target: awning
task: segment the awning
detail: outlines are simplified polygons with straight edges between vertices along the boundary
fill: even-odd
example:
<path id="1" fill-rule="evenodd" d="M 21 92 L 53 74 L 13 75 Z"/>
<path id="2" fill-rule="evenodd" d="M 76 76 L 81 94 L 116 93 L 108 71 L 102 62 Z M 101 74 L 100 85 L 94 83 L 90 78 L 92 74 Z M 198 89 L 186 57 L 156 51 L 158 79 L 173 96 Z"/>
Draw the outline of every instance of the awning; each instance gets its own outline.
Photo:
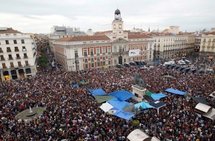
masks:
<path id="1" fill-rule="evenodd" d="M 128 140 L 129 138 L 129 141 L 143 141 L 148 138 L 150 137 L 144 132 L 139 129 L 136 129 L 132 131 L 127 137 Z"/>
<path id="2" fill-rule="evenodd" d="M 110 104 L 108 103 L 104 103 L 99 107 L 105 112 L 107 112 L 113 108 L 114 107 Z"/>
<path id="3" fill-rule="evenodd" d="M 214 121 L 215 119 L 215 109 L 213 107 L 210 111 L 209 109 L 209 112 L 202 115 Z"/>
<path id="4" fill-rule="evenodd" d="M 131 141 L 161 141 L 159 139 L 155 137 L 151 137 L 146 134 L 146 133 L 139 129 L 136 129 L 132 131 L 127 137 L 128 140 Z"/>
<path id="5" fill-rule="evenodd" d="M 196 109 L 205 113 L 209 112 L 209 111 L 211 107 L 211 106 L 201 103 L 199 103 L 195 106 L 195 110 Z"/>

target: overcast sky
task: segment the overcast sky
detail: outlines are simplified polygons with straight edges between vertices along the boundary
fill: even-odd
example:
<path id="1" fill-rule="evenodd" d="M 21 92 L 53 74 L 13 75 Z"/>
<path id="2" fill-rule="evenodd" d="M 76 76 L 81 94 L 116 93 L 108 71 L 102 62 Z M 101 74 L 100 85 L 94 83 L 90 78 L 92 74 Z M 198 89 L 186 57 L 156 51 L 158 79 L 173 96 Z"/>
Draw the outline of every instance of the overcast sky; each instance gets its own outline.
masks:
<path id="1" fill-rule="evenodd" d="M 215 26 L 215 0 L 1 0 L 0 9 L 0 27 L 12 27 L 23 32 L 45 33 L 49 33 L 52 26 L 55 25 L 63 25 L 73 27 L 80 27 L 81 30 L 85 31 L 91 27 L 94 31 L 111 30 L 111 25 L 114 15 L 114 11 L 118 8 L 120 9 L 125 29 L 132 29 L 133 27 L 146 29 L 147 30 L 149 26 L 152 29 L 163 29 L 171 25 L 178 25 L 182 31 L 196 31 L 204 28 L 209 29 Z"/>

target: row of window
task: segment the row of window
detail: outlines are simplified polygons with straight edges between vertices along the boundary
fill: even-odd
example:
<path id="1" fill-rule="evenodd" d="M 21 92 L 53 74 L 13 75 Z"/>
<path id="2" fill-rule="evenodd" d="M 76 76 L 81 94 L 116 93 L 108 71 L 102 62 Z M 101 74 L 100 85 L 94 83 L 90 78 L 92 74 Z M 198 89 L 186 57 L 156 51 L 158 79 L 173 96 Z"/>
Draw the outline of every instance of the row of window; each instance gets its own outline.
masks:
<path id="1" fill-rule="evenodd" d="M 13 62 L 10 62 L 10 67 L 8 68 L 14 68 L 15 66 Z M 5 69 L 7 68 L 6 63 L 2 63 L 2 68 Z M 19 61 L 17 62 L 18 66 L 19 67 L 23 67 L 22 63 Z M 29 62 L 27 61 L 25 61 L 25 66 L 29 66 Z"/>
<path id="2" fill-rule="evenodd" d="M 18 47 L 14 47 L 14 52 L 19 52 L 19 48 Z M 12 52 L 11 48 L 9 47 L 7 47 L 6 50 L 8 52 Z M 25 46 L 22 46 L 22 51 L 27 51 Z M 0 48 L 0 53 L 3 53 L 3 51 L 1 47 Z"/>
<path id="3" fill-rule="evenodd" d="M 85 62 L 91 61 L 92 62 L 93 62 L 97 60 L 97 61 L 104 60 L 104 61 L 109 58 L 104 57 L 102 58 L 93 58 L 89 59 L 91 58 L 82 60 Z M 111 59 L 110 57 L 109 60 Z"/>
<path id="4" fill-rule="evenodd" d="M 12 42 L 8 40 L 5 40 L 5 44 L 8 44 L 6 45 L 11 44 L 12 44 Z M 22 38 L 20 43 L 22 44 L 25 44 L 25 40 L 23 39 Z M 13 42 L 13 44 L 18 44 L 17 40 L 12 40 Z M 0 44 L 1 46 L 1 41 Z"/>
<path id="5" fill-rule="evenodd" d="M 100 49 L 101 48 L 96 48 L 96 53 L 93 48 L 89 50 L 91 51 L 89 53 L 87 49 L 85 49 L 83 53 L 85 53 L 82 55 L 87 56 L 88 56 L 88 54 L 92 55 L 96 54 L 99 55 L 97 54 L 107 53 L 111 53 L 111 49 L 109 47 L 106 51 L 106 48 Z"/>
<path id="6" fill-rule="evenodd" d="M 0 61 L 5 61 L 6 59 L 5 60 L 4 55 L 0 55 Z M 8 60 L 13 60 L 13 58 L 11 54 L 8 55 Z M 27 53 L 24 53 L 23 56 L 24 59 L 27 59 L 28 57 Z M 16 54 L 16 58 L 14 59 L 21 59 L 20 54 Z"/>
<path id="7" fill-rule="evenodd" d="M 215 42 L 215 39 L 206 39 L 208 40 L 204 39 L 203 38 L 203 42 L 207 42 L 205 41 L 211 42 Z"/>

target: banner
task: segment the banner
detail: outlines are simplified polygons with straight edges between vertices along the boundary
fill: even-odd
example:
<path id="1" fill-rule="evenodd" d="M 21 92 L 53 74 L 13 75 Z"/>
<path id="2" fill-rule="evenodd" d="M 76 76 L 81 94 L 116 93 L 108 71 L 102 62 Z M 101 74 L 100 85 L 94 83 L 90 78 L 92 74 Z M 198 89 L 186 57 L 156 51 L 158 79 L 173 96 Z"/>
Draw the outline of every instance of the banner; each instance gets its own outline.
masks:
<path id="1" fill-rule="evenodd" d="M 130 57 L 135 56 L 139 56 L 141 52 L 141 50 L 139 49 L 131 49 L 133 50 L 129 50 L 129 55 Z"/>

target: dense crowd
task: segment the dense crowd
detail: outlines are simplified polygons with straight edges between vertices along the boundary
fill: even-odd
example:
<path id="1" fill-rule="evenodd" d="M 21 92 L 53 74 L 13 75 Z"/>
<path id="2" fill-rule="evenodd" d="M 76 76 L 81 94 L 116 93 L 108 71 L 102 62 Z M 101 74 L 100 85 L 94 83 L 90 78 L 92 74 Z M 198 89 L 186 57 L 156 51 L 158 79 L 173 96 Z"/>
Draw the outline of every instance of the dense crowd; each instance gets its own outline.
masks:
<path id="1" fill-rule="evenodd" d="M 0 140 L 14 141 L 18 140 L 23 141 L 47 141 L 67 139 L 73 141 L 124 141 L 129 133 L 133 130 L 137 128 L 141 129 L 151 136 L 155 136 L 161 140 L 188 141 L 211 141 L 215 140 L 215 122 L 200 115 L 194 110 L 195 102 L 190 99 L 183 97 L 168 95 L 168 97 L 161 100 L 168 104 L 160 110 L 159 115 L 155 109 L 145 110 L 134 117 L 134 120 L 139 120 L 140 124 L 135 126 L 131 121 L 127 121 L 111 115 L 105 114 L 99 107 L 99 105 L 87 91 L 88 88 L 102 88 L 108 93 L 118 89 L 122 89 L 131 90 L 131 86 L 134 82 L 133 77 L 135 73 L 139 73 L 147 85 L 147 89 L 154 92 L 161 92 L 170 87 L 189 92 L 193 96 L 201 96 L 206 98 L 210 105 L 214 107 L 214 102 L 207 96 L 215 90 L 215 79 L 213 74 L 186 74 L 160 66 L 148 69 L 141 69 L 137 67 L 101 69 L 94 69 L 85 71 L 73 72 L 65 72 L 58 68 L 48 71 L 40 72 L 35 76 L 27 79 L 4 82 L 0 82 Z M 20 112 L 30 107 L 38 107 L 36 106 L 46 107 L 45 112 L 38 118 L 29 122 L 26 122 L 15 119 L 15 116 Z M 82 81 L 89 82 L 79 88 L 72 88 L 70 83 Z M 164 79 L 163 75 L 168 73 L 177 79 Z"/>

